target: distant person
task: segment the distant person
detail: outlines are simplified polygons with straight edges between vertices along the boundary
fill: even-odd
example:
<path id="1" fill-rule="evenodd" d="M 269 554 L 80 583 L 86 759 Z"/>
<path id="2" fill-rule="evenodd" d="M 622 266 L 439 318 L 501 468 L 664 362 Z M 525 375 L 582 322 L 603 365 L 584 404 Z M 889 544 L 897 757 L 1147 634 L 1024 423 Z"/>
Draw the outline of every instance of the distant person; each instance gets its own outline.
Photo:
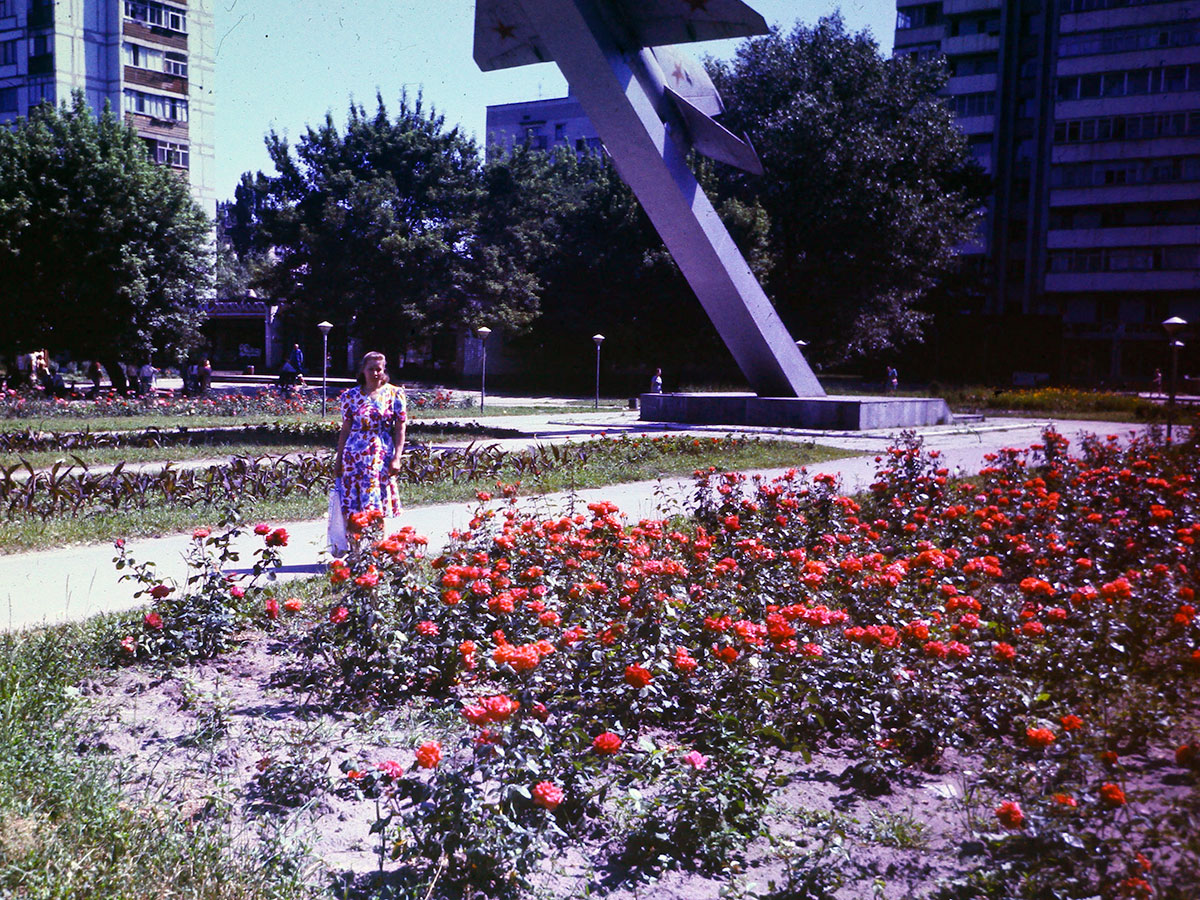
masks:
<path id="1" fill-rule="evenodd" d="M 64 398 L 67 394 L 65 383 L 60 372 L 56 368 L 52 369 L 46 356 L 43 351 L 38 358 L 35 376 L 38 383 L 43 389 L 47 395 L 57 398 Z"/>
<path id="2" fill-rule="evenodd" d="M 295 366 L 290 356 L 284 363 L 281 369 L 278 381 L 281 394 L 286 397 L 293 394 L 297 383 L 303 381 L 302 374 Z"/>
<path id="3" fill-rule="evenodd" d="M 662 371 L 661 368 L 656 368 L 655 372 L 651 379 L 651 385 L 650 389 L 652 393 L 662 393 L 663 387 Z"/>
<path id="4" fill-rule="evenodd" d="M 302 376 L 304 371 L 304 355 L 299 343 L 294 343 L 286 363 L 290 363 L 293 369 L 298 375 Z"/>
<path id="5" fill-rule="evenodd" d="M 148 395 L 154 392 L 157 373 L 158 370 L 147 360 L 142 365 L 138 371 L 139 387 L 142 394 Z"/>
<path id="6" fill-rule="evenodd" d="M 87 396 L 92 399 L 98 396 L 101 386 L 102 370 L 100 365 L 96 359 L 90 361 L 87 371 L 93 385 Z"/>
<path id="7" fill-rule="evenodd" d="M 885 389 L 888 392 L 895 392 L 898 388 L 898 372 L 894 366 L 889 365 L 886 370 Z"/>
<path id="8" fill-rule="evenodd" d="M 202 395 L 207 394 L 210 386 L 213 368 L 210 360 L 205 358 L 199 367 L 199 390 Z"/>
<path id="9" fill-rule="evenodd" d="M 1153 381 L 1153 393 L 1160 395 L 1163 393 L 1163 374 L 1161 368 L 1157 368 L 1154 370 Z"/>

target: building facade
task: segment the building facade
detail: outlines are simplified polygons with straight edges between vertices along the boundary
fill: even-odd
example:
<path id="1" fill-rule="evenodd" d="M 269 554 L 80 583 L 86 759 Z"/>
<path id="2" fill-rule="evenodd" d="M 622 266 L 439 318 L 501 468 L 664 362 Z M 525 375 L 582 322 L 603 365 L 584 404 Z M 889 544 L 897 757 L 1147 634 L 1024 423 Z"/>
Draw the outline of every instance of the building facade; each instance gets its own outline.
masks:
<path id="1" fill-rule="evenodd" d="M 943 55 L 950 73 L 946 96 L 975 156 L 993 178 L 994 186 L 979 243 L 963 249 L 969 263 L 988 275 L 991 289 L 984 312 L 992 317 L 1047 322 L 1061 334 L 1061 360 L 1045 365 L 1051 377 L 1080 381 L 1138 382 L 1165 364 L 1167 340 L 1160 322 L 1177 315 L 1195 325 L 1200 318 L 1200 7 L 1190 2 L 1146 0 L 898 0 L 894 53 L 922 58 Z"/>
<path id="2" fill-rule="evenodd" d="M 213 20 L 211 0 L 164 2 L 157 0 L 0 0 L 0 124 L 25 115 L 39 103 L 61 104 L 79 89 L 98 113 L 107 102 L 138 130 L 152 161 L 173 168 L 188 181 L 194 197 L 210 216 L 215 211 L 213 124 Z"/>
<path id="3" fill-rule="evenodd" d="M 489 106 L 486 111 L 486 125 L 488 153 L 492 153 L 498 148 L 510 153 L 514 146 L 526 145 L 534 149 L 549 151 L 557 147 L 569 147 L 577 153 L 599 152 L 602 146 L 600 139 L 578 101 L 570 96 L 560 98 L 509 103 Z"/>

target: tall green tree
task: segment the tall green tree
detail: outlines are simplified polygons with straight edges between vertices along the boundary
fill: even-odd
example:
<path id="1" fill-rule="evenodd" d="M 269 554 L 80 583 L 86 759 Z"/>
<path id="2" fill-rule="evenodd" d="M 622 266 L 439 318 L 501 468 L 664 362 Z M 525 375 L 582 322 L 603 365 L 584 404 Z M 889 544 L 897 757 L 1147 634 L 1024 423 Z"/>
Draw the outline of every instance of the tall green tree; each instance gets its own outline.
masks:
<path id="1" fill-rule="evenodd" d="M 352 104 L 344 130 L 328 115 L 322 127 L 306 131 L 293 150 L 277 133 L 268 134 L 267 146 L 277 173 L 242 181 L 234 207 L 235 246 L 252 249 L 270 247 L 276 259 L 259 284 L 301 324 L 324 317 L 350 325 L 353 334 L 377 346 L 392 348 L 460 326 L 488 323 L 490 327 L 521 331 L 537 313 L 540 285 L 529 264 L 548 247 L 541 229 L 529 224 L 546 216 L 544 166 L 523 154 L 484 169 L 473 141 L 445 125 L 443 116 L 402 94 L 397 112 L 392 116 L 379 97 L 374 115 Z"/>
<path id="2" fill-rule="evenodd" d="M 725 123 L 732 131 L 748 133 L 763 161 L 767 175 L 756 178 L 725 169 L 718 172 L 723 195 L 761 206 L 769 220 L 771 269 L 764 285 L 793 334 L 810 342 L 809 354 L 826 363 L 872 355 L 920 338 L 927 317 L 919 309 L 924 294 L 955 266 L 954 248 L 972 235 L 984 195 L 985 177 L 967 151 L 964 137 L 938 95 L 946 74 L 937 64 L 914 64 L 906 59 L 884 57 L 868 33 L 850 34 L 836 15 L 809 27 L 798 24 L 788 35 L 777 29 L 741 44 L 733 61 L 708 61 L 709 71 L 726 104 Z"/>
<path id="3" fill-rule="evenodd" d="M 197 343 L 212 276 L 209 221 L 177 173 L 149 162 L 143 141 L 108 108 L 95 117 L 81 93 L 75 93 L 69 105 L 36 107 L 27 118 L 0 130 L 0 322 L 0 349 L 10 354 L 41 346 L 85 358 L 99 358 L 120 384 L 118 360 L 136 360 L 157 352 L 159 360 L 179 358 Z"/>

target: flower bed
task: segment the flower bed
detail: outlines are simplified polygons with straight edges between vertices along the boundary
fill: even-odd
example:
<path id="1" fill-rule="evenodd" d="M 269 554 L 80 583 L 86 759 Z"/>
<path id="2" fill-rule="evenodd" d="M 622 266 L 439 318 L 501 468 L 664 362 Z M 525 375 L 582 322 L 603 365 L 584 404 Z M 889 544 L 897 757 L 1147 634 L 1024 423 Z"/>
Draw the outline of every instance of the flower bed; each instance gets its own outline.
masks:
<path id="1" fill-rule="evenodd" d="M 770 484 L 712 471 L 701 473 L 685 517 L 627 523 L 610 503 L 595 503 L 575 516 L 548 518 L 519 507 L 515 488 L 501 485 L 428 572 L 420 537 L 407 530 L 380 540 L 364 518 L 362 546 L 330 572 L 333 592 L 326 617 L 308 636 L 307 685 L 326 683 L 330 703 L 392 705 L 420 695 L 458 704 L 462 737 L 418 740 L 410 755 L 377 759 L 349 750 L 336 786 L 374 805 L 380 866 L 395 868 L 396 883 L 458 897 L 469 887 L 491 896 L 518 895 L 550 848 L 604 836 L 611 870 L 638 879 L 672 868 L 728 873 L 757 834 L 778 774 L 771 761 L 781 750 L 834 748 L 857 759 L 841 776 L 846 787 L 864 795 L 885 793 L 912 772 L 970 756 L 979 768 L 958 773 L 968 828 L 961 875 L 925 892 L 936 897 L 1189 897 L 1200 887 L 1196 803 L 1164 798 L 1142 775 L 1152 764 L 1178 783 L 1194 785 L 1200 758 L 1196 713 L 1200 628 L 1195 618 L 1198 447 L 1092 438 L 1072 457 L 1063 438 L 1050 431 L 1039 446 L 1001 451 L 972 482 L 958 482 L 912 439 L 879 457 L 879 476 L 864 498 L 843 497 L 833 479 L 793 472 Z M 797 863 L 778 896 L 831 896 L 838 877 Z"/>

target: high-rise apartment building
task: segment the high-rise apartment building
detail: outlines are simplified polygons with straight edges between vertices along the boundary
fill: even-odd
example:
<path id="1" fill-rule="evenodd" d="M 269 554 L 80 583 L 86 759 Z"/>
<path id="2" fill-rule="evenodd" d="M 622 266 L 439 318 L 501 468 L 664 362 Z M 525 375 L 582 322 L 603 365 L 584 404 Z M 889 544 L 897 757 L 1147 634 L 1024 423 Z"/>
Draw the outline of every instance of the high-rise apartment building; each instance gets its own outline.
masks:
<path id="1" fill-rule="evenodd" d="M 1143 379 L 1166 360 L 1162 320 L 1179 315 L 1194 324 L 1200 319 L 1200 5 L 1181 0 L 898 0 L 895 54 L 943 55 L 950 72 L 946 95 L 973 153 L 995 180 L 979 245 L 963 249 L 970 261 L 988 274 L 993 287 L 985 313 L 1011 318 L 1039 317 L 1061 329 L 1061 360 L 1045 364 L 1051 376 L 1093 381 Z"/>
<path id="2" fill-rule="evenodd" d="M 151 159 L 176 170 L 187 179 L 194 196 L 210 216 L 215 211 L 213 127 L 213 21 L 211 0 L 164 2 L 157 0 L 0 0 L 0 123 L 25 115 L 37 104 L 66 102 L 74 90 L 81 90 L 97 113 L 108 103 L 138 130 Z"/>

